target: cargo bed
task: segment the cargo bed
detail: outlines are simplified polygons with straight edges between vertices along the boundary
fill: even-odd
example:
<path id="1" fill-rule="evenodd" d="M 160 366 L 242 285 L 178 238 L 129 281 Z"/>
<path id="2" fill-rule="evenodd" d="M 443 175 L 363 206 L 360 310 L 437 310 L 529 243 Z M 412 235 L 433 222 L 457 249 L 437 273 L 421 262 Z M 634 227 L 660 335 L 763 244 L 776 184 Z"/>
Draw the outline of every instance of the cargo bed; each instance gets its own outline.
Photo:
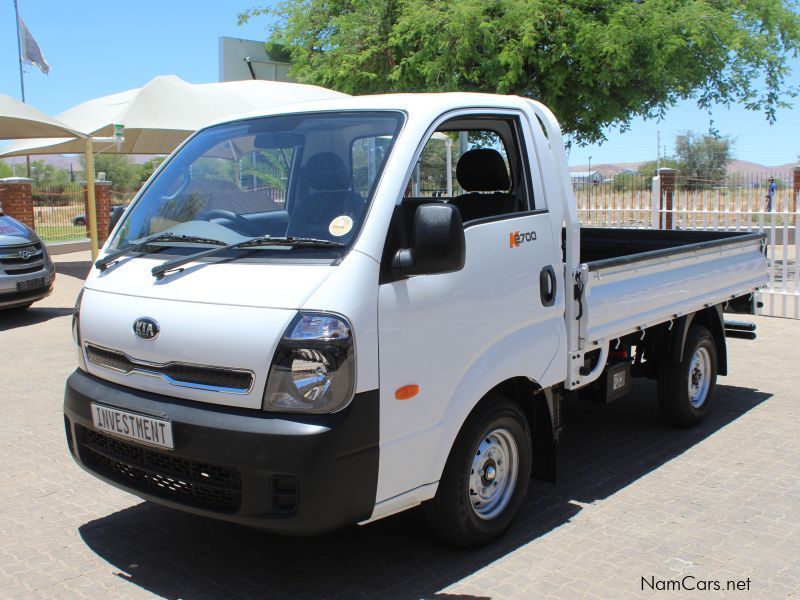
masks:
<path id="1" fill-rule="evenodd" d="M 581 228 L 581 257 L 579 339 L 583 348 L 600 341 L 612 339 L 742 295 L 743 291 L 755 291 L 766 283 L 766 263 L 762 248 L 764 235 L 759 233 L 595 228 Z"/>

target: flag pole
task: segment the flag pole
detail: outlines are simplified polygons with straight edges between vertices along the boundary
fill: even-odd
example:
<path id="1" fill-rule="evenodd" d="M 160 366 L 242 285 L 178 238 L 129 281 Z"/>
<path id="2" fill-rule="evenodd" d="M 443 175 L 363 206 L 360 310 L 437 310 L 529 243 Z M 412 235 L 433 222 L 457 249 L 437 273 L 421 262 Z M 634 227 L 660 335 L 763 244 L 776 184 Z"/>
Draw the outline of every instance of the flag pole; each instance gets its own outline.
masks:
<path id="1" fill-rule="evenodd" d="M 22 54 L 21 40 L 19 23 L 20 21 L 18 7 L 18 1 L 14 0 L 14 5 L 16 21 L 16 25 L 18 48 L 19 72 L 20 76 L 21 98 L 22 102 L 25 103 L 25 95 L 24 78 Z M 31 174 L 30 155 L 26 155 L 27 177 L 30 178 Z"/>

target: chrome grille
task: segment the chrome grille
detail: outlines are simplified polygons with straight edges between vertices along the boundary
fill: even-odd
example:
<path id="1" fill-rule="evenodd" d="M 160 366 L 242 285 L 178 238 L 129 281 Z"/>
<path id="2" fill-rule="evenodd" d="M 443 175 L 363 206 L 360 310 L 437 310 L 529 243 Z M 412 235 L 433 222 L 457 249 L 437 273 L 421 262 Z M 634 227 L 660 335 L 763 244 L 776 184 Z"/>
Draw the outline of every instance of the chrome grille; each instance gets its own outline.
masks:
<path id="1" fill-rule="evenodd" d="M 249 392 L 253 385 L 254 375 L 251 371 L 174 362 L 159 364 L 134 359 L 119 351 L 105 348 L 91 344 L 85 344 L 87 358 L 92 364 L 126 374 L 135 373 L 160 377 L 172 385 L 225 393 L 244 394 Z"/>
<path id="2" fill-rule="evenodd" d="M 24 265 L 36 261 L 41 261 L 43 254 L 41 243 L 37 243 L 14 246 L 0 246 L 0 264 L 7 265 Z"/>

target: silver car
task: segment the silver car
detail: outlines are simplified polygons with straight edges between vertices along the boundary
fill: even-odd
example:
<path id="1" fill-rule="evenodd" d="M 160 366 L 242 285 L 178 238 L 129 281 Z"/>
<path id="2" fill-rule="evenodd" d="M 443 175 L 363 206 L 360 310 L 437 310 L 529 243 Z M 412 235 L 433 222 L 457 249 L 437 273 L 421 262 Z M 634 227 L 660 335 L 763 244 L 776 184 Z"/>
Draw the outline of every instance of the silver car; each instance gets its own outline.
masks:
<path id="1" fill-rule="evenodd" d="M 0 212 L 0 309 L 18 308 L 25 309 L 33 303 L 46 297 L 51 293 L 55 277 L 55 267 L 43 243 L 34 231 L 22 223 Z"/>

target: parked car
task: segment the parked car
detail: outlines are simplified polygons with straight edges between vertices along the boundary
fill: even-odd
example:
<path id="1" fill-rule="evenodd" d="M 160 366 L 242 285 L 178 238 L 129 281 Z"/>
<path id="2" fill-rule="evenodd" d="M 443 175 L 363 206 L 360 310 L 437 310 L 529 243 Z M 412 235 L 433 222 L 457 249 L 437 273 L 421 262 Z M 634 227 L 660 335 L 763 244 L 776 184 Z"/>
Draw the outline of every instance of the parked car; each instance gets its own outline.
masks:
<path id="1" fill-rule="evenodd" d="M 87 226 L 86 215 L 82 213 L 75 216 L 72 220 L 72 224 L 75 226 Z M 123 212 L 127 207 L 127 205 L 112 205 L 110 207 L 109 214 L 110 218 L 113 218 L 116 209 L 121 209 Z"/>
<path id="2" fill-rule="evenodd" d="M 51 293 L 56 274 L 54 265 L 42 241 L 32 229 L 17 220 L 5 215 L 0 210 L 0 310 L 13 308 L 26 309 L 33 303 L 46 297 Z"/>
<path id="3" fill-rule="evenodd" d="M 758 290 L 767 283 L 762 234 L 744 232 L 598 229 L 580 227 L 560 126 L 543 104 L 517 97 L 454 93 L 349 97 L 288 107 L 203 128 L 184 143 L 146 185 L 96 262 L 75 307 L 73 326 L 79 368 L 67 379 L 64 404 L 67 446 L 76 461 L 100 479 L 149 500 L 194 513 L 287 534 L 308 535 L 379 519 L 422 504 L 431 527 L 447 541 L 463 547 L 482 545 L 504 533 L 522 507 L 531 477 L 554 481 L 563 403 L 580 395 L 606 404 L 628 393 L 632 377 L 654 378 L 664 421 L 679 427 L 696 426 L 722 397 L 714 398 L 716 376 L 727 374 L 726 337 L 755 337 L 746 323 L 723 321 L 723 310 L 750 311 L 758 306 Z M 444 136 L 464 139 L 455 173 L 460 189 L 450 197 L 424 196 L 420 182 L 448 180 L 448 162 L 425 150 Z M 255 165 L 265 173 L 280 173 L 281 205 L 265 192 L 240 188 L 236 174 Z M 211 160 L 229 163 L 215 170 L 203 167 Z"/>

